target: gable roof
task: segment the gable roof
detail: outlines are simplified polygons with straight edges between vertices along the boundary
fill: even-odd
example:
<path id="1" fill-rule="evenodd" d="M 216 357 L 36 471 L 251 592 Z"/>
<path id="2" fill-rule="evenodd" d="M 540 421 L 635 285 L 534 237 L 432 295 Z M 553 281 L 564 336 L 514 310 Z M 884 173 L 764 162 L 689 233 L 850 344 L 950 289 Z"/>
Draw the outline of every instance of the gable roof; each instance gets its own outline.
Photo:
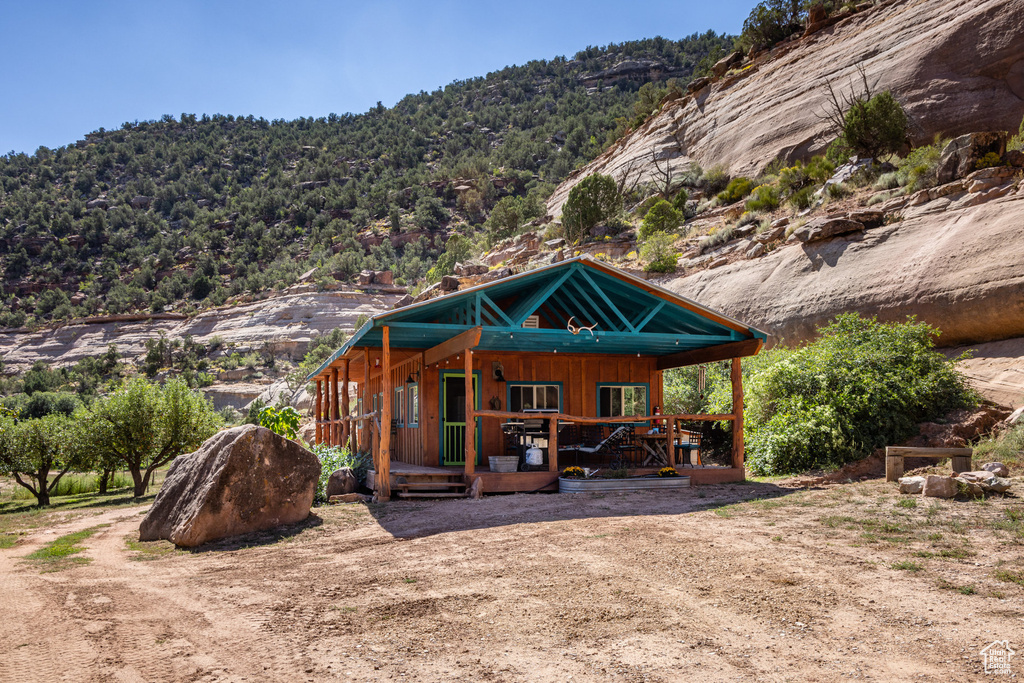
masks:
<path id="1" fill-rule="evenodd" d="M 383 337 L 382 328 L 388 325 L 391 348 L 428 349 L 474 327 L 481 326 L 481 337 L 476 349 L 514 351 L 532 350 L 579 353 L 667 355 L 749 340 L 767 340 L 765 333 L 585 255 L 374 316 L 308 378 L 314 378 L 354 347 L 381 347 Z M 538 316 L 538 328 L 522 327 L 531 316 Z M 568 328 L 571 321 L 574 327 L 593 326 L 592 331 L 571 332 Z"/>

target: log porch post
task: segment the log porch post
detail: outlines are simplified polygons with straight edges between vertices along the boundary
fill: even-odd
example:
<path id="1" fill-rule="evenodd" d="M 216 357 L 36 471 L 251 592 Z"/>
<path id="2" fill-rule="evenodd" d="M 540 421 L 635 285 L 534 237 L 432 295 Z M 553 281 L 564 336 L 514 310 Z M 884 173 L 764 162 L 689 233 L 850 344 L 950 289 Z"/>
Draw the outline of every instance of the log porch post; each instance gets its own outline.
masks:
<path id="1" fill-rule="evenodd" d="M 387 502 L 390 498 L 390 451 L 392 408 L 392 384 L 389 327 L 384 325 L 383 332 L 382 386 L 382 406 L 380 434 L 380 470 L 378 474 L 378 483 L 377 496 L 379 502 Z"/>
<path id="2" fill-rule="evenodd" d="M 339 397 L 339 378 L 338 367 L 331 368 L 331 380 L 330 384 L 331 396 L 331 413 L 330 436 L 330 445 L 335 446 L 340 445 L 339 432 L 339 425 L 336 421 L 340 418 L 338 401 Z"/>
<path id="3" fill-rule="evenodd" d="M 319 445 L 322 441 L 322 427 L 321 423 L 322 415 L 322 383 L 320 379 L 315 379 L 315 407 L 314 411 L 315 429 L 315 436 L 314 441 Z"/>
<path id="4" fill-rule="evenodd" d="M 669 467 L 676 468 L 676 463 L 675 438 L 676 434 L 675 427 L 675 418 L 670 418 L 666 421 L 667 445 L 667 463 Z"/>
<path id="5" fill-rule="evenodd" d="M 341 415 L 345 420 L 341 425 L 341 438 L 340 445 L 345 446 L 349 445 L 350 423 L 348 419 L 350 417 L 349 394 L 349 368 L 350 362 L 348 358 L 343 361 L 340 411 Z"/>
<path id="6" fill-rule="evenodd" d="M 744 403 L 741 368 L 741 358 L 733 358 L 731 362 L 731 375 L 734 419 L 733 424 L 732 463 L 732 467 L 740 469 L 744 468 L 744 450 L 743 421 Z"/>
<path id="7" fill-rule="evenodd" d="M 465 394 L 466 398 L 465 411 L 465 465 L 464 470 L 466 474 L 473 474 L 475 470 L 476 451 L 475 399 L 473 388 L 473 352 L 468 347 L 465 351 Z"/>
<path id="8" fill-rule="evenodd" d="M 548 456 L 549 460 L 549 472 L 559 472 L 558 453 L 558 421 L 557 417 L 551 417 L 549 421 Z"/>

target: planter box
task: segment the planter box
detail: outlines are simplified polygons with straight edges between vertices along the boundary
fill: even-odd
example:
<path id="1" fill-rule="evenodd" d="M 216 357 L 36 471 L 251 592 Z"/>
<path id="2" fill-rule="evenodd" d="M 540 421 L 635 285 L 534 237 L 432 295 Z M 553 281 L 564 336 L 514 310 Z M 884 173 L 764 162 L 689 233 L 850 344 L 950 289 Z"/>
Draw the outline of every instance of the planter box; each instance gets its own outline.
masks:
<path id="1" fill-rule="evenodd" d="M 572 493 L 595 492 L 612 492 L 690 488 L 690 476 L 679 476 L 677 477 L 639 477 L 620 479 L 579 479 L 559 477 L 559 492 Z"/>
<path id="2" fill-rule="evenodd" d="M 490 456 L 488 457 L 490 471 L 500 473 L 511 473 L 517 471 L 519 459 L 518 456 Z"/>

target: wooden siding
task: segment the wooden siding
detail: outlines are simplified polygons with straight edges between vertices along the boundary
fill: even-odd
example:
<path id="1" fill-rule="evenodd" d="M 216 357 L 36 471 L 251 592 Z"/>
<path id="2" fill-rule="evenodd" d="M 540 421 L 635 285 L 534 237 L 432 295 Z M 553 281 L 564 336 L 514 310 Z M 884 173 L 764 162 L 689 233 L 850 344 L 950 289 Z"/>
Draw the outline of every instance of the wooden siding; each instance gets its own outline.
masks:
<path id="1" fill-rule="evenodd" d="M 392 460 L 419 465 L 430 464 L 424 462 L 423 440 L 421 431 L 418 427 L 399 426 L 394 434 L 391 445 Z M 422 425 L 424 405 L 424 391 L 420 361 L 418 356 L 393 362 L 391 373 L 391 391 L 398 387 L 403 387 L 403 420 L 407 419 L 408 394 L 406 382 L 410 374 L 420 372 L 420 419 Z M 369 350 L 370 379 L 369 390 L 364 401 L 364 411 L 368 413 L 373 410 L 373 396 L 381 394 L 383 385 L 381 368 L 374 365 L 381 355 L 380 349 Z M 377 410 L 379 416 L 381 406 L 378 398 Z M 358 396 L 363 397 L 361 385 Z M 394 405 L 392 409 L 393 414 L 397 414 Z"/>
<path id="2" fill-rule="evenodd" d="M 663 406 L 661 373 L 656 370 L 656 358 L 617 355 L 526 353 L 474 351 L 473 366 L 481 375 L 481 408 L 488 409 L 492 397 L 498 396 L 503 410 L 508 409 L 506 383 L 494 381 L 492 373 L 492 361 L 502 362 L 506 382 L 562 383 L 562 412 L 570 415 L 597 416 L 597 384 L 642 383 L 650 385 L 650 409 Z M 442 370 L 457 371 L 463 368 L 461 356 L 431 366 L 421 373 L 420 394 L 420 415 L 422 437 L 421 460 L 413 461 L 402 457 L 402 461 L 429 466 L 438 466 L 440 445 L 440 374 Z M 481 457 L 486 468 L 486 456 L 503 454 L 504 446 L 500 429 L 500 418 L 481 418 Z"/>

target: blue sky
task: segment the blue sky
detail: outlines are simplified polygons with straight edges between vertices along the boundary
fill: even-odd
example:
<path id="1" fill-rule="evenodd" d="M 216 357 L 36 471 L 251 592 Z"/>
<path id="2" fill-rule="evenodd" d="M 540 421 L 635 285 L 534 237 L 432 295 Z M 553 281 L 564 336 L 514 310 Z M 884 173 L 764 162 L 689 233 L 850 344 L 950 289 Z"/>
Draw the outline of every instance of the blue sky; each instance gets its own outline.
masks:
<path id="1" fill-rule="evenodd" d="M 389 107 L 407 93 L 433 90 L 454 80 L 480 76 L 504 66 L 573 53 L 588 46 L 661 35 L 674 40 L 704 30 L 737 33 L 755 0 L 612 2 L 517 1 L 513 2 L 288 1 L 204 2 L 0 0 L 0 18 L 5 58 L 0 77 L 0 152 L 33 152 L 41 145 L 56 147 L 71 143 L 99 127 L 116 128 L 126 121 L 156 119 L 165 114 L 251 114 L 271 119 L 365 111 L 379 100 Z"/>

